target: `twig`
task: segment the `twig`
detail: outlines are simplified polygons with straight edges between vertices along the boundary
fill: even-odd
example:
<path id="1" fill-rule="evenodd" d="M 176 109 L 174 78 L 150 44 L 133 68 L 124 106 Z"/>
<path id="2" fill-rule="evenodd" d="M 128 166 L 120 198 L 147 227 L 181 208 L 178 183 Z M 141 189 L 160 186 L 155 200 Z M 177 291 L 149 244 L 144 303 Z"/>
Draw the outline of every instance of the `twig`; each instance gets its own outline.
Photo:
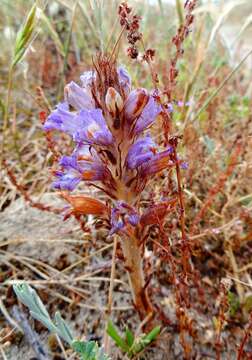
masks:
<path id="1" fill-rule="evenodd" d="M 3 358 L 3 360 L 8 360 L 8 358 L 7 358 L 2 346 L 0 346 L 0 351 Z"/>
<path id="2" fill-rule="evenodd" d="M 15 320 L 11 317 L 6 308 L 1 298 L 0 300 L 0 309 L 2 313 L 11 326 L 12 326 L 22 332 L 22 329 Z"/>
<path id="3" fill-rule="evenodd" d="M 237 360 L 240 360 L 244 359 L 244 348 L 247 341 L 249 337 L 250 333 L 252 329 L 252 312 L 250 315 L 250 320 L 248 325 L 246 329 L 245 328 L 245 333 L 242 341 L 239 347 L 238 351 Z"/>
<path id="4" fill-rule="evenodd" d="M 63 344 L 60 338 L 56 333 L 55 336 L 56 334 L 56 338 L 60 347 L 62 352 L 65 359 L 66 360 L 68 360 L 68 356 L 67 355 Z"/>

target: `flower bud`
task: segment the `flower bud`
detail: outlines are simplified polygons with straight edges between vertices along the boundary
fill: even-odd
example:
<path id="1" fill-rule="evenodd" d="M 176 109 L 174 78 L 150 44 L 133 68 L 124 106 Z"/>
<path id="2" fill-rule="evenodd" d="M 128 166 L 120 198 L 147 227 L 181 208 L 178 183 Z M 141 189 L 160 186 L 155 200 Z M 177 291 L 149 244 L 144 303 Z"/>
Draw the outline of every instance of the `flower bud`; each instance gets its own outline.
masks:
<path id="1" fill-rule="evenodd" d="M 109 87 L 107 91 L 107 93 L 105 99 L 106 106 L 109 112 L 114 116 L 123 109 L 123 102 L 122 98 L 118 92 L 112 87 Z"/>
<path id="2" fill-rule="evenodd" d="M 141 114 L 149 99 L 149 96 L 147 90 L 143 88 L 138 88 L 140 89 L 133 90 L 129 95 L 126 101 L 124 109 L 126 120 L 127 120 L 131 123 Z"/>
<path id="3" fill-rule="evenodd" d="M 124 94 L 124 96 L 128 96 L 129 93 L 131 88 L 131 79 L 126 69 L 121 66 L 120 66 L 117 71 L 118 75 L 119 83 L 121 87 Z"/>

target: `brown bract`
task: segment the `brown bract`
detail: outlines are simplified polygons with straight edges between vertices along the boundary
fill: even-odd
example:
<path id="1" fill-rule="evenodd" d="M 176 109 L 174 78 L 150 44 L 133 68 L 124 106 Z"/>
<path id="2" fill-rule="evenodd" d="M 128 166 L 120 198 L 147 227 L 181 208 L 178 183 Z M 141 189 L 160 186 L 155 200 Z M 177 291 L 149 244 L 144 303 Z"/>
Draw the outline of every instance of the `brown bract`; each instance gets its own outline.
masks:
<path id="1" fill-rule="evenodd" d="M 95 215 L 104 215 L 109 212 L 108 211 L 108 207 L 100 201 L 93 198 L 82 195 L 70 195 L 66 193 L 63 192 L 59 194 L 62 197 L 71 205 L 70 214 L 68 215 L 90 215 L 88 214 Z"/>

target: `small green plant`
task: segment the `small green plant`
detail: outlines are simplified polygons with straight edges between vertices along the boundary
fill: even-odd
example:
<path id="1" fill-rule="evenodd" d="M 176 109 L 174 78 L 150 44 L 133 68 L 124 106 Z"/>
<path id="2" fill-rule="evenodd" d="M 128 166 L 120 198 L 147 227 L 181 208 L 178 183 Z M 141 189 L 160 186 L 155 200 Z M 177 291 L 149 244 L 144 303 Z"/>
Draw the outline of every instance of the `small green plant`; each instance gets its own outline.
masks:
<path id="1" fill-rule="evenodd" d="M 71 332 L 68 326 L 58 311 L 55 315 L 54 322 L 51 318 L 40 298 L 34 289 L 25 283 L 18 284 L 12 286 L 19 300 L 25 305 L 29 308 L 31 316 L 42 323 L 48 330 L 56 334 L 65 341 L 72 347 L 75 352 L 79 354 L 81 360 L 109 360 L 109 358 L 98 345 L 95 341 L 87 341 L 87 342 L 74 339 L 74 337 Z"/>
<path id="2" fill-rule="evenodd" d="M 123 336 L 120 335 L 115 327 L 111 321 L 108 322 L 107 331 L 108 335 L 112 338 L 118 347 L 125 353 L 126 353 L 129 358 L 133 358 L 136 355 L 143 351 L 150 343 L 156 339 L 160 332 L 160 326 L 157 326 L 151 330 L 148 334 L 141 334 L 140 336 L 136 337 L 134 335 L 132 331 L 130 331 L 127 327 L 126 329 Z"/>

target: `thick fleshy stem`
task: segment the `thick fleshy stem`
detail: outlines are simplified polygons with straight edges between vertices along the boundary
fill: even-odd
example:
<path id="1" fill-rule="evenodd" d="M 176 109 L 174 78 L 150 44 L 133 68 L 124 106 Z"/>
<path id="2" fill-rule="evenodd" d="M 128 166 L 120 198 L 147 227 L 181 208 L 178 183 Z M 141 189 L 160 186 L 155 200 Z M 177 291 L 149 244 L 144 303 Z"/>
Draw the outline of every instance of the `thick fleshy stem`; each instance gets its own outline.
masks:
<path id="1" fill-rule="evenodd" d="M 122 239 L 121 244 L 125 261 L 125 266 L 128 274 L 130 286 L 134 304 L 139 314 L 141 320 L 144 320 L 147 316 L 150 320 L 152 318 L 154 313 L 152 304 L 149 298 L 146 286 L 143 269 L 143 262 L 142 249 L 141 245 L 136 237 L 132 236 L 131 238 L 126 237 Z"/>

